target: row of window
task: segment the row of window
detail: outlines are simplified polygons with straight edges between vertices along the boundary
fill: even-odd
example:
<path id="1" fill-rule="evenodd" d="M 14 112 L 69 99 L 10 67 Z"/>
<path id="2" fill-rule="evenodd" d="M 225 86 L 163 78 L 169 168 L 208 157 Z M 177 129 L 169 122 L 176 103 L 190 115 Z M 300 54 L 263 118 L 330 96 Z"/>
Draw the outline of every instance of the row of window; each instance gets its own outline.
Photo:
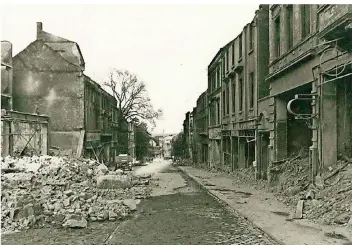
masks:
<path id="1" fill-rule="evenodd" d="M 85 86 L 85 110 L 86 126 L 87 130 L 99 130 L 102 125 L 103 129 L 110 130 L 110 122 L 117 122 L 117 109 L 111 104 L 109 100 L 105 98 L 101 99 L 100 93 L 93 87 L 89 86 Z M 103 122 L 101 113 L 104 111 Z"/>
<path id="2" fill-rule="evenodd" d="M 198 113 L 202 111 L 207 108 L 206 94 L 202 94 L 199 100 L 198 99 L 197 107 L 197 111 Z"/>
<path id="3" fill-rule="evenodd" d="M 207 131 L 208 130 L 207 125 L 207 121 L 206 123 L 207 118 L 205 117 L 197 121 L 196 126 L 196 132 L 198 133 L 202 133 Z"/>
<path id="4" fill-rule="evenodd" d="M 209 112 L 210 118 L 209 116 L 210 126 L 219 125 L 221 121 L 220 118 L 220 102 L 217 100 L 211 103 L 209 107 Z"/>
<path id="5" fill-rule="evenodd" d="M 225 75 L 231 68 L 230 65 L 233 67 L 235 64 L 235 43 L 237 39 L 238 44 L 239 60 L 243 59 L 242 58 L 243 48 L 243 37 L 242 32 L 238 37 L 238 38 L 233 41 L 228 47 L 228 49 L 224 51 L 223 58 L 221 64 L 221 66 L 216 67 L 212 73 L 210 75 L 210 92 L 213 92 L 221 86 L 221 80 Z M 249 39 L 248 43 L 249 47 L 249 51 L 253 50 L 254 48 L 254 26 L 252 22 L 249 26 L 248 31 Z"/>
<path id="6" fill-rule="evenodd" d="M 247 97 L 249 98 L 249 107 L 250 109 L 254 108 L 255 96 L 255 79 L 254 74 L 252 71 L 249 75 L 248 88 L 248 92 L 246 97 L 245 94 L 246 94 L 244 90 L 245 89 L 243 79 L 242 77 L 238 79 L 238 92 L 236 95 L 236 80 L 234 79 L 230 82 L 226 84 L 224 84 L 225 88 L 223 91 L 222 96 L 222 105 L 223 103 L 222 110 L 223 116 L 231 114 L 230 113 L 230 103 L 232 106 L 232 113 L 235 113 L 236 107 L 236 96 L 238 96 L 239 105 L 238 109 L 240 113 L 243 109 L 244 103 L 245 103 L 244 98 Z"/>
<path id="7" fill-rule="evenodd" d="M 293 5 L 287 5 L 284 10 L 285 12 L 285 23 L 282 23 L 282 16 L 280 12 L 274 20 L 274 57 L 279 58 L 282 54 L 282 44 L 283 46 L 282 39 L 283 34 L 286 38 L 286 51 L 290 50 L 293 46 L 293 40 L 295 31 L 294 27 L 299 23 L 295 23 Z M 311 5 L 303 4 L 299 5 L 300 9 L 301 39 L 306 38 L 311 32 L 310 28 L 311 26 L 310 20 L 311 14 Z M 283 26 L 284 32 L 281 31 Z"/>

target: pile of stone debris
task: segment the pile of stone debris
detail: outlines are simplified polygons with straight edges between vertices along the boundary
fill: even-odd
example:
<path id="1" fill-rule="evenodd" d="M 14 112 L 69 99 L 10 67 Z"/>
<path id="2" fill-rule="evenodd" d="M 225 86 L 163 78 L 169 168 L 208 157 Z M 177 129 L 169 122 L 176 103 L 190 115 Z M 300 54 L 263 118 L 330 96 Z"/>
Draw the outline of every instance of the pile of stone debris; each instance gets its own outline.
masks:
<path id="1" fill-rule="evenodd" d="M 287 159 L 273 163 L 270 167 L 271 177 L 270 183 L 266 180 L 255 180 L 255 172 L 253 168 L 238 169 L 229 175 L 234 178 L 234 182 L 241 186 L 245 185 L 250 186 L 256 189 L 262 189 L 274 193 L 278 198 L 278 200 L 291 207 L 293 211 L 288 219 L 300 219 L 305 218 L 320 224 L 350 225 L 352 228 L 352 159 L 344 157 L 334 166 L 317 178 L 314 185 L 312 183 L 310 173 L 309 159 L 307 151 L 301 150 L 300 152 Z"/>
<path id="2" fill-rule="evenodd" d="M 284 170 L 279 174 L 277 185 L 271 189 L 282 197 L 279 199 L 288 205 L 295 207 L 295 210 L 291 217 L 294 218 L 306 218 L 314 221 L 318 223 L 327 225 L 334 224 L 344 225 L 348 224 L 352 226 L 352 160 L 345 157 L 338 161 L 337 165 L 329 168 L 329 170 L 318 176 L 315 180 L 314 186 L 309 175 L 310 171 L 309 166 L 309 159 L 306 157 L 299 157 L 294 160 L 285 162 L 281 167 Z"/>
<path id="3" fill-rule="evenodd" d="M 330 171 L 323 174 L 316 183 L 316 188 L 310 190 L 311 194 L 310 200 L 305 201 L 304 214 L 305 212 L 307 218 L 315 220 L 323 224 L 338 224 L 343 225 L 348 224 L 352 227 L 352 160 L 340 160 L 336 166 L 330 168 Z"/>
<path id="4" fill-rule="evenodd" d="M 1 159 L 1 182 L 2 186 L 1 201 L 1 226 L 2 232 L 13 231 L 35 227 L 43 227 L 49 225 L 69 227 L 86 227 L 88 222 L 122 219 L 132 211 L 136 210 L 136 206 L 142 198 L 146 198 L 150 193 L 149 181 L 148 177 L 138 177 L 125 173 L 121 170 L 109 171 L 105 165 L 89 159 L 75 159 L 66 157 L 46 156 L 34 156 L 18 158 L 6 157 Z"/>

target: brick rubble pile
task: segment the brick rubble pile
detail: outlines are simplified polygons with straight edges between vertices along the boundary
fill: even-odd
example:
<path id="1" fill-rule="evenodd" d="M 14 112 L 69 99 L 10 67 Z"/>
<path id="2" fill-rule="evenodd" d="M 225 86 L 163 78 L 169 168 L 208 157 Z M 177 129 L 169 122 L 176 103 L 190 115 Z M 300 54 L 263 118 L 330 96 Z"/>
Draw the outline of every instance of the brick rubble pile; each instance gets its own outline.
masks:
<path id="1" fill-rule="evenodd" d="M 311 185 L 309 160 L 307 152 L 302 152 L 293 160 L 288 160 L 271 167 L 272 181 L 270 184 L 265 180 L 255 180 L 255 173 L 253 168 L 238 169 L 229 175 L 240 185 L 247 185 L 257 189 L 263 189 L 272 192 L 277 195 L 278 200 L 291 207 L 293 211 L 290 217 L 293 217 L 298 208 L 297 207 L 300 200 L 304 200 L 301 218 L 305 218 L 321 224 L 333 225 L 347 225 L 352 227 L 352 164 L 345 160 L 340 160 L 320 177 L 322 184 L 316 183 L 315 185 Z M 330 178 L 326 179 L 329 176 L 337 171 L 337 173 Z M 344 167 L 339 171 L 340 167 Z"/>
<path id="2" fill-rule="evenodd" d="M 278 176 L 277 185 L 271 189 L 280 196 L 279 200 L 291 206 L 295 209 L 301 199 L 304 203 L 301 218 L 306 218 L 321 224 L 331 225 L 332 224 L 345 225 L 350 222 L 352 226 L 352 164 L 345 160 L 339 160 L 336 165 L 330 167 L 330 170 L 324 172 L 321 176 L 317 178 L 314 185 L 311 184 L 309 163 L 309 159 L 306 155 L 295 160 L 286 162 L 280 166 L 281 170 Z"/>
<path id="3" fill-rule="evenodd" d="M 100 164 L 94 160 L 86 159 L 75 159 L 66 157 L 44 156 L 35 156 L 19 158 L 6 157 L 1 159 L 1 182 L 2 186 L 1 201 L 1 228 L 2 232 L 21 230 L 33 227 L 42 227 L 47 225 L 85 228 L 88 222 L 114 220 L 123 218 L 136 209 L 139 199 L 147 197 L 150 193 L 149 182 L 147 178 L 136 177 L 131 174 L 126 174 L 121 170 L 109 171 L 104 164 Z"/>

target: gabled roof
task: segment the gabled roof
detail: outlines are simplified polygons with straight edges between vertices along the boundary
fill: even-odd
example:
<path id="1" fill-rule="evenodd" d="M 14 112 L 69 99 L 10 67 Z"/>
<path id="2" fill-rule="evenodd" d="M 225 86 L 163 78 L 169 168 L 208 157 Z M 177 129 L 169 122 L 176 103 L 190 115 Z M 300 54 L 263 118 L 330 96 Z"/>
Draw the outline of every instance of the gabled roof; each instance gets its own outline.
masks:
<path id="1" fill-rule="evenodd" d="M 44 31 L 40 31 L 39 33 L 38 31 L 37 39 L 42 40 L 45 42 L 73 42 L 71 41 L 58 36 L 52 34 Z"/>
<path id="2" fill-rule="evenodd" d="M 82 68 L 69 62 L 65 59 L 58 53 L 49 46 L 44 43 L 44 42 L 40 40 L 36 40 L 31 43 L 23 50 L 16 55 L 13 59 L 14 69 L 22 69 L 40 71 L 58 71 L 56 70 L 65 71 L 82 71 Z"/>
<path id="3" fill-rule="evenodd" d="M 77 43 L 71 42 L 63 42 L 65 43 L 58 42 L 60 43 L 52 42 L 45 42 L 46 46 L 47 45 L 57 52 L 65 59 L 69 62 L 75 65 L 80 66 L 84 65 L 84 62 L 83 57 L 81 54 L 78 46 Z"/>
<path id="4" fill-rule="evenodd" d="M 37 40 L 40 40 L 57 52 L 66 60 L 70 63 L 79 66 L 83 69 L 84 69 L 85 65 L 84 59 L 78 44 L 77 43 L 50 33 L 40 30 L 37 34 Z"/>

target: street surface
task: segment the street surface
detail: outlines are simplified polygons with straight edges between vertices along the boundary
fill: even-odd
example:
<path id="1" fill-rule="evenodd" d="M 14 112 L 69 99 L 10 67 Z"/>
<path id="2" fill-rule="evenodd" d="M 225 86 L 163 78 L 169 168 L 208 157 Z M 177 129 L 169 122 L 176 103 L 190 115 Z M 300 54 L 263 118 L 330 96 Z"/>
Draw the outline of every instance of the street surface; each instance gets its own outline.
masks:
<path id="1" fill-rule="evenodd" d="M 168 161 L 157 159 L 152 163 L 135 169 L 135 174 L 140 175 L 153 174 L 152 180 L 153 190 L 151 197 L 141 202 L 138 206 L 138 211 L 131 217 L 124 221 L 109 222 L 90 224 L 87 229 L 69 230 L 60 228 L 29 230 L 19 233 L 2 236 L 2 244 L 6 245 L 21 244 L 47 244 L 51 245 L 66 244 L 84 245 L 91 244 L 122 244 L 126 245 L 161 244 L 259 244 L 278 244 L 238 214 L 227 209 L 210 196 L 194 182 L 183 174 Z"/>

